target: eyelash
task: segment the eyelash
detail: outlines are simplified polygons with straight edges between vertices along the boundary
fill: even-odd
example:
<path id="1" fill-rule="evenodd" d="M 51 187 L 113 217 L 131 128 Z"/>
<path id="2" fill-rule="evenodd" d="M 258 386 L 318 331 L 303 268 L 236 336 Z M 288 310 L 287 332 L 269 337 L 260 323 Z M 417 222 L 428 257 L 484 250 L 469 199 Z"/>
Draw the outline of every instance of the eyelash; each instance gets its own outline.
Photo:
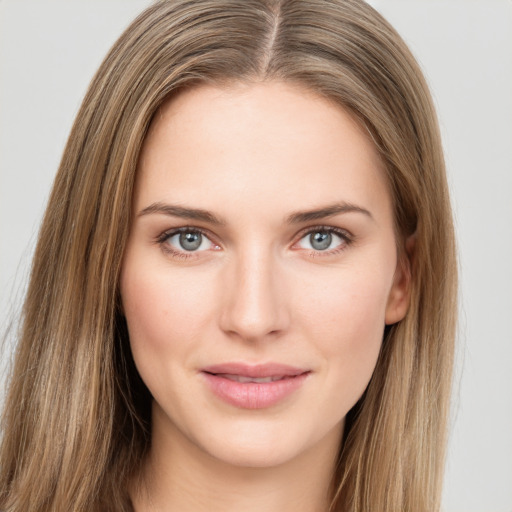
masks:
<path id="1" fill-rule="evenodd" d="M 310 250 L 309 257 L 322 257 L 335 255 L 340 253 L 345 250 L 354 242 L 355 238 L 352 234 L 345 230 L 331 226 L 317 225 L 305 229 L 298 234 L 298 240 L 292 245 L 296 245 L 305 237 L 314 233 L 321 232 L 337 235 L 344 242 L 334 249 L 323 250 Z M 199 228 L 188 226 L 176 228 L 164 232 L 157 237 L 156 241 L 161 247 L 163 251 L 169 254 L 174 258 L 184 260 L 195 257 L 197 251 L 180 251 L 173 249 L 170 245 L 166 243 L 169 239 L 177 234 L 184 233 L 198 233 L 207 238 L 213 244 L 218 245 L 212 239 L 213 237 L 206 231 Z"/>
<path id="2" fill-rule="evenodd" d="M 185 260 L 195 256 L 196 251 L 179 251 L 174 249 L 173 247 L 166 243 L 169 239 L 177 234 L 184 233 L 198 233 L 205 237 L 213 243 L 212 239 L 213 237 L 209 233 L 202 229 L 185 225 L 184 227 L 176 228 L 164 232 L 159 236 L 157 237 L 156 241 L 160 246 L 164 252 L 177 259 Z"/>
<path id="3" fill-rule="evenodd" d="M 318 225 L 316 226 L 308 227 L 298 234 L 298 241 L 293 244 L 296 245 L 307 236 L 319 232 L 337 235 L 343 242 L 337 247 L 333 249 L 328 249 L 323 251 L 319 250 L 310 250 L 309 256 L 314 258 L 331 256 L 339 254 L 345 250 L 355 241 L 355 237 L 349 231 L 339 228 L 334 227 L 332 226 Z"/>

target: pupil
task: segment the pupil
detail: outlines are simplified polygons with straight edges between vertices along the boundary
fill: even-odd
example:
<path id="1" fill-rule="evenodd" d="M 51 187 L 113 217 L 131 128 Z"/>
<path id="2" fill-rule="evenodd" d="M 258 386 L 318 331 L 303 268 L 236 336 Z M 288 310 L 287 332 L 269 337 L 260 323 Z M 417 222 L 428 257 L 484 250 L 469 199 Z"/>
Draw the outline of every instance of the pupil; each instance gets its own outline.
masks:
<path id="1" fill-rule="evenodd" d="M 186 233 L 181 233 L 179 239 L 180 244 L 182 248 L 188 251 L 192 251 L 198 249 L 200 246 L 202 241 L 202 237 L 201 233 L 193 232 L 188 232 Z"/>
<path id="2" fill-rule="evenodd" d="M 332 237 L 331 233 L 325 232 L 317 232 L 310 235 L 310 242 L 312 247 L 317 250 L 324 250 L 326 249 L 331 245 Z"/>

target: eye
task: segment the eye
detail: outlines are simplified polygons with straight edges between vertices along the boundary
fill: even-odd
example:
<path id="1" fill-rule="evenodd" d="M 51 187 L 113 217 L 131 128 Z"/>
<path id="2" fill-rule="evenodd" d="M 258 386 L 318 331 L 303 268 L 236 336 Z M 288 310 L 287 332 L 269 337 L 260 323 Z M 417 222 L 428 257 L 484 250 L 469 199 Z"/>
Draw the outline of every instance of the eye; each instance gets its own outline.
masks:
<path id="1" fill-rule="evenodd" d="M 333 228 L 316 228 L 307 232 L 306 235 L 301 238 L 297 244 L 299 248 L 312 250 L 316 251 L 327 252 L 343 248 L 348 245 L 351 241 L 348 235 Z"/>
<path id="2" fill-rule="evenodd" d="M 202 231 L 190 228 L 181 228 L 173 231 L 164 233 L 160 238 L 159 241 L 166 249 L 176 253 L 198 252 L 218 248 Z"/>

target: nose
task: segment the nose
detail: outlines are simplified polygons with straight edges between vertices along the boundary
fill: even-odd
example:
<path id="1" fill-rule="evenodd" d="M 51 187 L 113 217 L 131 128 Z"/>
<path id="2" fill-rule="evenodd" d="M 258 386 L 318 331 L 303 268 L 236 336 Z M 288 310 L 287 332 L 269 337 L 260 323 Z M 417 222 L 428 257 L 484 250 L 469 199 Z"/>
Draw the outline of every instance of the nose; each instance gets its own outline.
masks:
<path id="1" fill-rule="evenodd" d="M 286 304 L 286 290 L 283 286 L 282 274 L 279 263 L 276 258 L 259 250 L 252 250 L 233 261 L 226 280 L 224 281 L 223 300 L 220 322 L 222 330 L 227 333 L 247 341 L 255 341 L 280 336 L 289 326 L 289 314 Z"/>

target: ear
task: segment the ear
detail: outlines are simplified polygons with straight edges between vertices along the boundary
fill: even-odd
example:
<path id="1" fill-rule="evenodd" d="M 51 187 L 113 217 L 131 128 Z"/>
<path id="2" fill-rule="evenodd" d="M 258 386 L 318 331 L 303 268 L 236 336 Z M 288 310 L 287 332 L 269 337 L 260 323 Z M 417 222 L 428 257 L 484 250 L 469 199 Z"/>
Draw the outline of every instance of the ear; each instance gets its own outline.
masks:
<path id="1" fill-rule="evenodd" d="M 407 238 L 405 245 L 405 253 L 399 257 L 391 289 L 388 296 L 388 301 L 386 306 L 385 319 L 385 325 L 391 325 L 396 323 L 404 318 L 409 306 L 411 290 L 411 282 L 412 268 L 416 239 L 415 233 Z"/>

